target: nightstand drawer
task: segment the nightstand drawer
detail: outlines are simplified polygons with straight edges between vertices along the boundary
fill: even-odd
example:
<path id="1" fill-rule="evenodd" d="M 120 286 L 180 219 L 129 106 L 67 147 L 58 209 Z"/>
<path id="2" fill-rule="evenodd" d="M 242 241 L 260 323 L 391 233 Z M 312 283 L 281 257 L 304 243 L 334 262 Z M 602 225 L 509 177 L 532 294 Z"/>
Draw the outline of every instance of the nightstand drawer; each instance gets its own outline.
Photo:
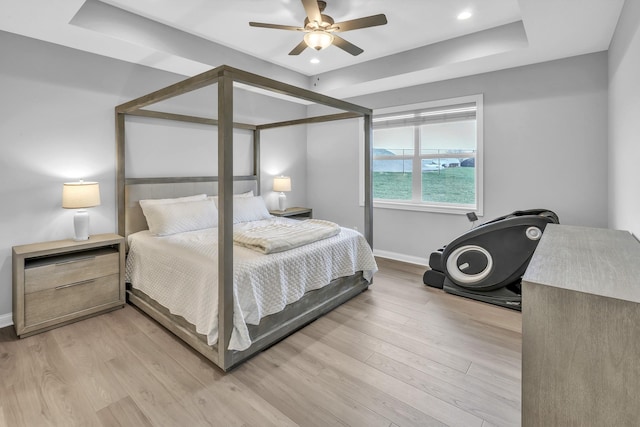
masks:
<path id="1" fill-rule="evenodd" d="M 78 315 L 81 311 L 120 300 L 120 274 L 113 274 L 108 276 L 60 285 L 54 288 L 26 294 L 24 298 L 25 325 L 29 326 L 55 319 L 71 314 Z"/>
<path id="2" fill-rule="evenodd" d="M 93 250 L 47 257 L 29 260 L 25 263 L 24 276 L 24 292 L 27 294 L 54 289 L 62 285 L 71 284 L 119 273 L 119 254 L 117 249 L 107 248 L 102 248 Z"/>

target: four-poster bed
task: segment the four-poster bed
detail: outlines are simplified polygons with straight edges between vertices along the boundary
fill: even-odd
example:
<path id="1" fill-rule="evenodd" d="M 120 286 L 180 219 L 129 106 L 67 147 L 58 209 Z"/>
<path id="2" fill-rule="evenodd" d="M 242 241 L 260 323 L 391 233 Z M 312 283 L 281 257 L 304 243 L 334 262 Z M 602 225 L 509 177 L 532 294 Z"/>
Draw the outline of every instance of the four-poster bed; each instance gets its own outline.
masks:
<path id="1" fill-rule="evenodd" d="M 234 198 L 234 194 L 250 191 L 260 194 L 260 147 L 261 131 L 286 126 L 326 122 L 336 120 L 363 118 L 364 128 L 365 201 L 364 216 L 364 234 L 369 252 L 372 245 L 371 138 L 371 110 L 363 107 L 226 66 L 222 66 L 136 99 L 116 107 L 117 179 L 118 231 L 126 238 L 147 227 L 138 200 L 169 198 L 202 193 L 210 195 L 217 194 L 217 279 L 218 287 L 217 344 L 211 345 L 184 318 L 174 315 L 147 295 L 135 289 L 128 289 L 129 302 L 137 306 L 221 368 L 226 371 L 329 311 L 366 289 L 370 282 L 370 275 L 363 271 L 331 280 L 328 285 L 307 292 L 297 301 L 287 305 L 282 311 L 263 317 L 257 325 L 248 325 L 251 342 L 249 347 L 243 350 L 229 350 L 234 324 Z M 125 116 L 140 116 L 155 119 L 172 120 L 218 126 L 218 176 L 146 178 L 127 178 L 125 168 Z M 261 124 L 247 124 L 234 122 L 234 82 L 342 110 L 342 113 Z M 149 110 L 145 107 L 213 84 L 217 85 L 218 119 L 213 119 Z M 233 176 L 233 131 L 234 127 L 253 131 L 253 174 L 248 176 Z"/>

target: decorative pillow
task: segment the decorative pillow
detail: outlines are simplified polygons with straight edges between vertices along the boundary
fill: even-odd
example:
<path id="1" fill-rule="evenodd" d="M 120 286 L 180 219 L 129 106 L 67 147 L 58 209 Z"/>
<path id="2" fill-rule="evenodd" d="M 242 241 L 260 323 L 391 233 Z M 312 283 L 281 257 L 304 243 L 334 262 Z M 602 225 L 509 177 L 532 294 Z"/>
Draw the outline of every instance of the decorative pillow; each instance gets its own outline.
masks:
<path id="1" fill-rule="evenodd" d="M 206 199 L 175 203 L 165 203 L 141 205 L 151 233 L 158 236 L 164 236 L 184 232 L 216 227 L 218 224 L 218 212 L 214 202 Z"/>
<path id="2" fill-rule="evenodd" d="M 240 197 L 233 200 L 233 222 L 235 223 L 253 221 L 270 218 L 271 217 L 266 206 L 263 198 L 259 196 L 254 197 Z"/>

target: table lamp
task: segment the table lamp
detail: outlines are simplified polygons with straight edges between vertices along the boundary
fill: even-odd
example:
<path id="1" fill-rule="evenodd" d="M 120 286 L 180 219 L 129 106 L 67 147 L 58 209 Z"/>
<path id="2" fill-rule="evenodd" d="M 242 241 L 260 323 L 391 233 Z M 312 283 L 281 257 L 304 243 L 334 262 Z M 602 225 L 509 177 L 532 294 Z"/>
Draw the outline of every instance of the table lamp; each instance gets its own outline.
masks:
<path id="1" fill-rule="evenodd" d="M 286 176 L 279 176 L 274 178 L 273 187 L 273 191 L 280 192 L 278 199 L 279 205 L 279 210 L 283 212 L 286 208 L 286 195 L 283 193 L 291 191 L 291 181 L 290 177 Z"/>
<path id="2" fill-rule="evenodd" d="M 75 182 L 64 183 L 63 188 L 62 207 L 68 209 L 77 209 L 74 219 L 74 240 L 79 241 L 88 240 L 89 236 L 89 215 L 86 208 L 94 207 L 100 205 L 99 183 L 95 182 L 86 182 L 82 181 Z"/>

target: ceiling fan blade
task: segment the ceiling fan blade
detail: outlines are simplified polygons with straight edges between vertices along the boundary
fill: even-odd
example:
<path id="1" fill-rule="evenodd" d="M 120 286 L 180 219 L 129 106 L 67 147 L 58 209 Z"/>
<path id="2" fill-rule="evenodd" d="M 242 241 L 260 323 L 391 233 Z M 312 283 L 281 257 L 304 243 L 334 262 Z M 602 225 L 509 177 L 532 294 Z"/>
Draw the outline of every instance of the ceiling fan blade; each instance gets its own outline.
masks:
<path id="1" fill-rule="evenodd" d="M 351 43 L 336 35 L 334 35 L 333 45 L 334 45 L 355 56 L 360 55 L 363 51 L 362 49 Z"/>
<path id="2" fill-rule="evenodd" d="M 301 0 L 306 13 L 310 23 L 314 22 L 321 23 L 322 19 L 320 11 L 317 0 Z"/>
<path id="3" fill-rule="evenodd" d="M 295 31 L 304 31 L 304 28 L 292 26 L 284 25 L 273 24 L 254 22 L 249 22 L 249 25 L 253 27 L 259 27 L 264 28 L 277 29 Z"/>
<path id="4" fill-rule="evenodd" d="M 298 55 L 303 51 L 304 51 L 307 46 L 306 42 L 304 40 L 298 44 L 290 53 L 289 51 L 289 55 Z"/>
<path id="5" fill-rule="evenodd" d="M 366 17 L 345 21 L 333 24 L 330 28 L 337 28 L 332 32 L 343 32 L 358 29 L 376 26 L 383 25 L 387 24 L 387 20 L 385 14 L 379 14 Z"/>

